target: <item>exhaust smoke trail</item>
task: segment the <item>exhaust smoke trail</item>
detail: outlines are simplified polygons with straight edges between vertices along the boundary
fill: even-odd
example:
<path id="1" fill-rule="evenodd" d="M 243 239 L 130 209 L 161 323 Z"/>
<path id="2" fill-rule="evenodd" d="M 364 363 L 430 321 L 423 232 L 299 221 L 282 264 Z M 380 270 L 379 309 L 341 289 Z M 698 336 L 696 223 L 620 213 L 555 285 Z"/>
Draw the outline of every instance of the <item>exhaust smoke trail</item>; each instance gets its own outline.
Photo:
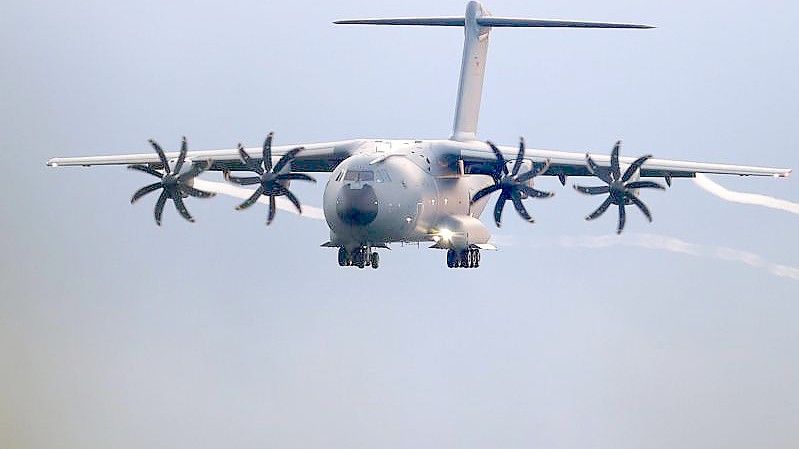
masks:
<path id="1" fill-rule="evenodd" d="M 708 176 L 701 174 L 697 174 L 694 181 L 702 189 L 714 195 L 727 201 L 744 204 L 756 205 L 786 211 L 795 214 L 799 214 L 799 203 L 779 199 L 765 195 L 739 192 L 729 190 L 711 180 Z"/>
<path id="2" fill-rule="evenodd" d="M 767 260 L 758 254 L 730 248 L 702 245 L 691 243 L 669 236 L 650 234 L 632 234 L 620 239 L 617 235 L 594 236 L 562 237 L 554 244 L 566 248 L 606 248 L 614 246 L 625 246 L 664 251 L 724 261 L 740 263 L 753 268 L 763 269 L 776 276 L 795 280 L 799 280 L 799 267 L 777 264 Z"/>
<path id="3" fill-rule="evenodd" d="M 674 237 L 654 234 L 634 234 L 619 235 L 583 236 L 562 236 L 553 241 L 545 242 L 536 242 L 504 234 L 496 235 L 491 241 L 501 247 L 525 245 L 538 249 L 557 247 L 571 249 L 575 248 L 596 249 L 603 249 L 620 246 L 670 252 L 680 254 L 723 261 L 743 264 L 752 268 L 765 270 L 775 276 L 799 281 L 799 267 L 779 264 L 772 262 L 757 254 L 749 252 L 726 247 L 702 245 L 688 242 Z"/>
<path id="4" fill-rule="evenodd" d="M 225 195 L 241 199 L 248 199 L 255 191 L 225 183 L 216 182 L 195 178 L 194 181 L 194 187 L 198 189 Z M 303 204 L 303 213 L 299 214 L 293 204 L 283 197 L 276 197 L 276 204 L 279 209 L 307 218 L 318 220 L 325 220 L 323 211 L 320 208 Z M 256 202 L 263 204 L 269 204 L 268 198 L 262 195 Z"/>

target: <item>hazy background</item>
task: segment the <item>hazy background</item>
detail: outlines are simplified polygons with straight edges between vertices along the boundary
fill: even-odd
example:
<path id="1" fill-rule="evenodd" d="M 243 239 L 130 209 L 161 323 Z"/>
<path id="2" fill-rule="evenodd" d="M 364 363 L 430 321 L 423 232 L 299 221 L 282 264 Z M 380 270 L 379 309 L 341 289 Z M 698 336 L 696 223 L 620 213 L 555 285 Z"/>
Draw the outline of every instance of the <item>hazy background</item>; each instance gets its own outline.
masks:
<path id="1" fill-rule="evenodd" d="M 498 253 L 485 253 L 480 270 L 448 270 L 441 251 L 398 247 L 383 256 L 380 271 L 338 268 L 334 251 L 317 247 L 328 238 L 325 224 L 282 213 L 268 229 L 263 205 L 238 214 L 230 197 L 188 204 L 198 223 L 184 223 L 169 205 L 162 229 L 152 223 L 152 197 L 130 207 L 130 194 L 151 179 L 123 168 L 53 169 L 44 166 L 48 157 L 149 151 L 146 139 L 152 136 L 173 150 L 184 133 L 194 149 L 257 145 L 273 129 L 280 144 L 364 137 L 437 138 L 450 136 L 463 34 L 460 29 L 333 27 L 333 19 L 364 16 L 457 15 L 466 7 L 463 1 L 237 1 L 4 1 L 0 16 L 0 146 L 5 164 L 0 205 L 0 448 L 444 448 L 790 448 L 799 441 L 799 282 L 745 264 L 626 246 L 596 249 L 559 247 L 561 239 L 604 236 L 616 229 L 614 213 L 590 224 L 582 220 L 600 201 L 580 196 L 550 179 L 540 183 L 559 195 L 529 205 L 538 222 L 530 227 L 508 211 Z M 616 138 L 625 139 L 625 154 L 799 168 L 797 56 L 799 3 L 786 1 L 560 2 L 495 0 L 486 5 L 497 15 L 643 22 L 661 27 L 651 31 L 497 29 L 493 32 L 479 133 L 509 145 L 523 134 L 531 146 L 608 152 Z M 773 263 L 799 266 L 798 218 L 788 213 L 722 202 L 685 180 L 668 191 L 643 194 L 656 217 L 652 226 L 633 211 L 623 242 L 647 233 L 756 253 Z M 799 201 L 796 180 L 714 178 L 728 187 Z M 320 206 L 324 182 L 313 188 L 297 187 L 303 201 Z"/>

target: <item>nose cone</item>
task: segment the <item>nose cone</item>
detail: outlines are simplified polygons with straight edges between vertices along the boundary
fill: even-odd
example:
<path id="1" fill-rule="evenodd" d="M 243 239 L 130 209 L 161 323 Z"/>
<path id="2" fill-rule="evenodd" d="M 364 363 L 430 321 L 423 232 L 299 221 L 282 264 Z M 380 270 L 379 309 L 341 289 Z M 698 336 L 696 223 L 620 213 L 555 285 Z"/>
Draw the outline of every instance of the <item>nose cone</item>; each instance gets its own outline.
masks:
<path id="1" fill-rule="evenodd" d="M 372 185 L 365 185 L 358 189 L 353 189 L 349 183 L 341 189 L 336 206 L 336 212 L 338 216 L 344 223 L 354 226 L 364 226 L 368 225 L 374 221 L 378 212 L 378 200 Z"/>

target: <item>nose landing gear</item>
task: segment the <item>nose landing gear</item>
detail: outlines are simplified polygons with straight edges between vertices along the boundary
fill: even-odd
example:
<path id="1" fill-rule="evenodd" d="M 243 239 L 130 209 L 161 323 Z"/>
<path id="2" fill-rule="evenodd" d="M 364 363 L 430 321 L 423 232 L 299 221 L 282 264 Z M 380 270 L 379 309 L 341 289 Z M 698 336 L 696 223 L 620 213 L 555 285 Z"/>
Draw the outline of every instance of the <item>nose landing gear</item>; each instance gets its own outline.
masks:
<path id="1" fill-rule="evenodd" d="M 379 268 L 379 254 L 376 252 L 371 252 L 369 247 L 364 246 L 364 247 L 357 248 L 351 252 L 344 247 L 340 247 L 338 253 L 338 262 L 339 266 L 355 266 L 362 269 L 366 266 L 370 266 L 374 269 Z"/>
<path id="2" fill-rule="evenodd" d="M 475 268 L 479 267 L 480 261 L 480 250 L 477 248 L 469 248 L 464 250 L 458 251 L 450 248 L 447 252 L 447 266 L 450 268 Z"/>

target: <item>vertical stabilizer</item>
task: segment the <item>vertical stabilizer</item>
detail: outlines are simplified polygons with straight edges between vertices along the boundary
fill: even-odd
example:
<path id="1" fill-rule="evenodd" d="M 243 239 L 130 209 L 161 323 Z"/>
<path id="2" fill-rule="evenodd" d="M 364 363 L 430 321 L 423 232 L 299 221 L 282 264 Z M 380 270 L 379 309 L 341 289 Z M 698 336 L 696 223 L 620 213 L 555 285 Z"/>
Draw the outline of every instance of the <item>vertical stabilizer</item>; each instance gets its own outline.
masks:
<path id="1" fill-rule="evenodd" d="M 338 20 L 333 23 L 355 25 L 428 26 L 463 27 L 465 35 L 461 70 L 452 138 L 457 141 L 469 141 L 477 139 L 476 132 L 480 108 L 490 32 L 494 27 L 545 28 L 598 28 L 643 29 L 652 28 L 652 26 L 621 23 L 595 22 L 505 17 L 494 17 L 477 1 L 469 1 L 464 17 L 417 17 L 356 19 Z"/>
<path id="2" fill-rule="evenodd" d="M 484 27 L 478 24 L 478 19 L 490 15 L 478 1 L 470 1 L 467 6 L 464 24 L 464 44 L 462 62 L 453 130 L 451 140 L 464 141 L 475 140 L 483 87 L 489 40 L 490 27 Z"/>

